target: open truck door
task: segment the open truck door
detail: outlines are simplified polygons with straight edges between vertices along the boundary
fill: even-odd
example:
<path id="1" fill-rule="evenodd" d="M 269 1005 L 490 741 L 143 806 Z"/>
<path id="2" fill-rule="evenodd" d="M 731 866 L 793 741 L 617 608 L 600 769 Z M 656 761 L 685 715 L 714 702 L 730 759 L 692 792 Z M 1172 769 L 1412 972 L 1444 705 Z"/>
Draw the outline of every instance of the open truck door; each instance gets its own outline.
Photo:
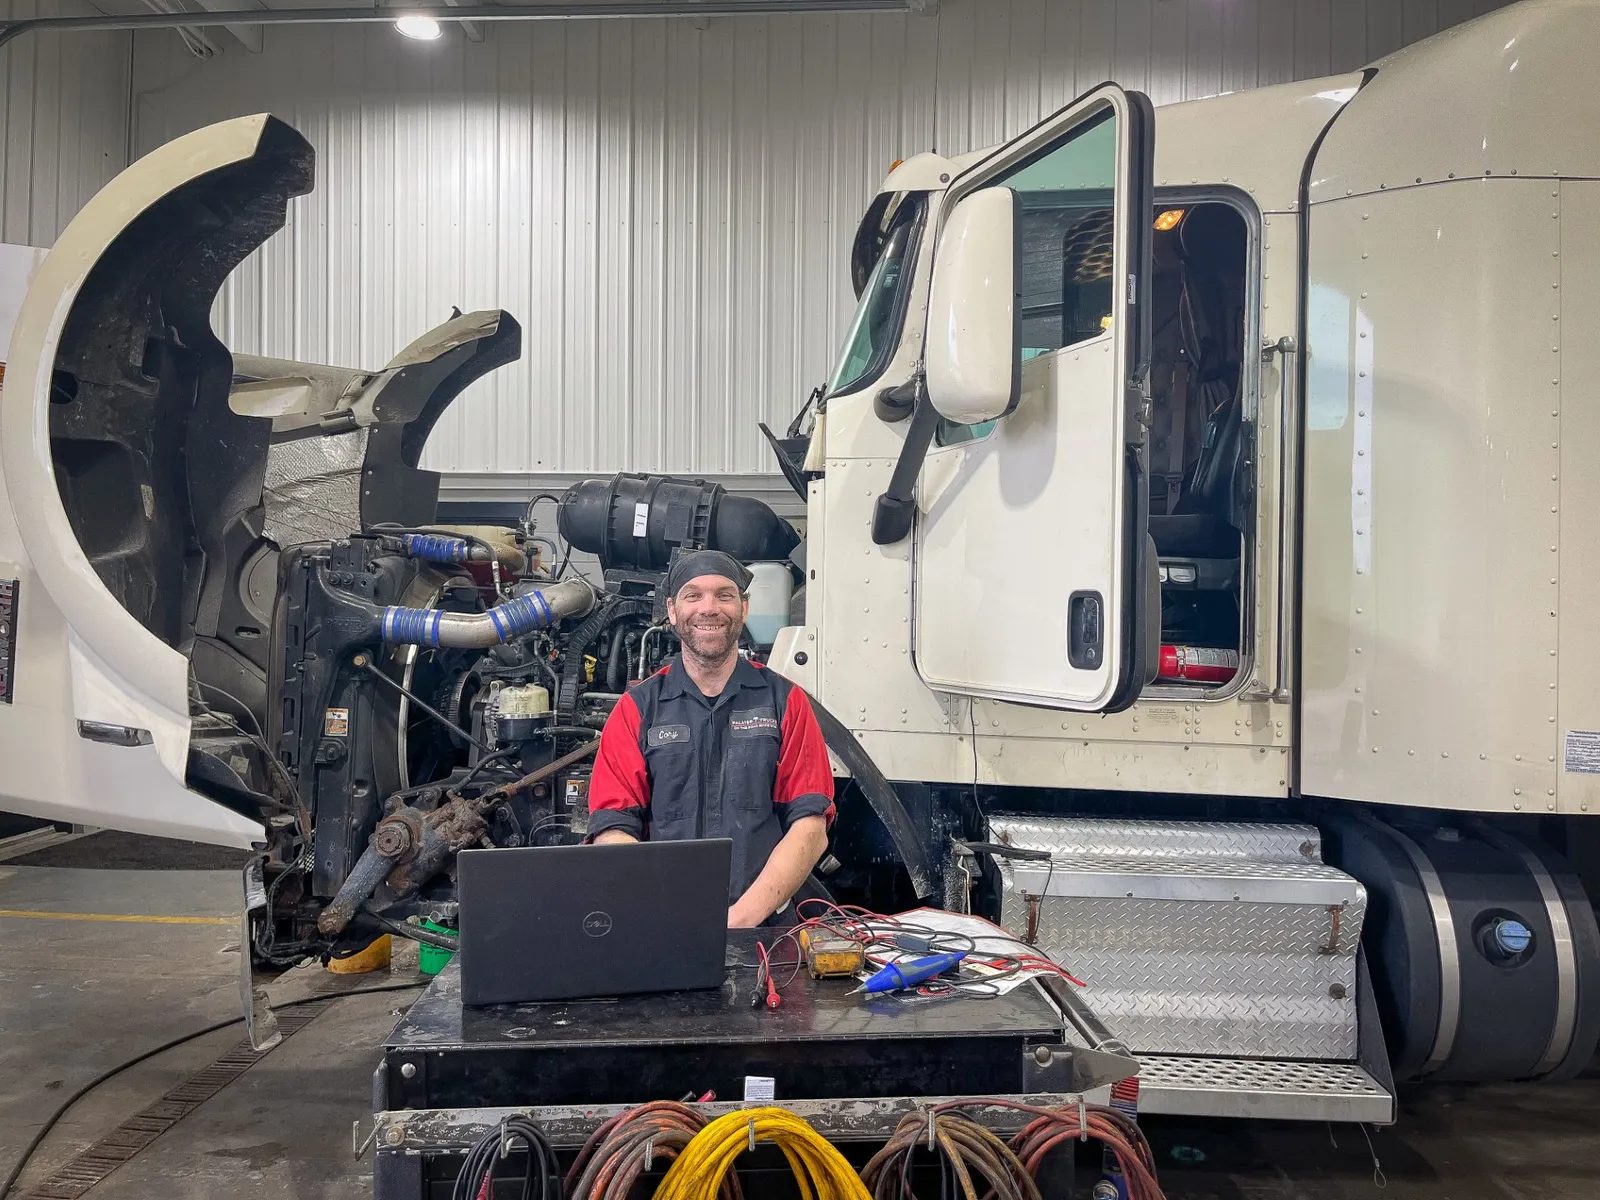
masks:
<path id="1" fill-rule="evenodd" d="M 1132 703 L 1152 673 L 1159 642 L 1159 582 L 1147 531 L 1146 437 L 1149 397 L 1153 113 L 1147 97 L 1107 84 L 1093 90 L 967 171 L 951 184 L 938 231 L 929 299 L 923 419 L 930 443 L 918 480 L 913 546 L 915 589 L 913 643 L 917 669 L 928 686 L 941 690 L 1064 709 L 1113 712 Z"/>

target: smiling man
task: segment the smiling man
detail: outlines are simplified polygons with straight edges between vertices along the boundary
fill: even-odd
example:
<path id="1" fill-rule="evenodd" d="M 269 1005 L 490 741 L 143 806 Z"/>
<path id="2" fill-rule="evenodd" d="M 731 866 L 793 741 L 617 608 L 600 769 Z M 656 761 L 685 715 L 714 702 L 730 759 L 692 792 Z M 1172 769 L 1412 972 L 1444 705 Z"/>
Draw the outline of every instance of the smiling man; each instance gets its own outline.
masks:
<path id="1" fill-rule="evenodd" d="M 749 572 L 733 557 L 713 550 L 681 554 L 666 577 L 668 618 L 681 643 L 681 652 L 661 671 L 630 690 L 615 706 L 604 728 L 590 786 L 590 839 L 596 843 L 726 837 L 733 840 L 728 927 L 792 923 L 787 904 L 827 848 L 827 828 L 834 818 L 832 772 L 823 738 L 805 692 L 778 674 L 740 657 L 737 646 L 748 610 Z"/>

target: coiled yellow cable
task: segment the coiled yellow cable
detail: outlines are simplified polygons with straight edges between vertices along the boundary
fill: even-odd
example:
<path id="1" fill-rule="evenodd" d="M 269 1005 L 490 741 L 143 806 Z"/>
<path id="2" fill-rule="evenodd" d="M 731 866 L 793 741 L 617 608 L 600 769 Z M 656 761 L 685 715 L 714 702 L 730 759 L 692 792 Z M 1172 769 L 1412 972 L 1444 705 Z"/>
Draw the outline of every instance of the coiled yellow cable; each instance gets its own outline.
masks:
<path id="1" fill-rule="evenodd" d="M 755 1140 L 775 1142 L 784 1154 L 797 1181 L 803 1200 L 872 1200 L 864 1184 L 844 1156 L 803 1119 L 781 1108 L 763 1107 L 729 1114 L 710 1123 L 691 1140 L 670 1168 L 655 1195 L 655 1200 L 713 1200 L 738 1155 L 750 1147 L 750 1122 L 754 1122 Z"/>

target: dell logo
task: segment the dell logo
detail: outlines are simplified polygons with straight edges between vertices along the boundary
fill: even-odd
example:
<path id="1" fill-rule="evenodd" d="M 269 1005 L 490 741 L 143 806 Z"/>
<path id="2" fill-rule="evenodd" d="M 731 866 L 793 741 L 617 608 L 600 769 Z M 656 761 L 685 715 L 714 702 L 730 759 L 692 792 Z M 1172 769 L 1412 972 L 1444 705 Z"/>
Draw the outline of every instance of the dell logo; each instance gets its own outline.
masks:
<path id="1" fill-rule="evenodd" d="M 582 924 L 583 931 L 589 936 L 596 938 L 605 936 L 611 931 L 613 924 L 612 918 L 608 913 L 601 911 L 589 912 L 583 919 Z"/>

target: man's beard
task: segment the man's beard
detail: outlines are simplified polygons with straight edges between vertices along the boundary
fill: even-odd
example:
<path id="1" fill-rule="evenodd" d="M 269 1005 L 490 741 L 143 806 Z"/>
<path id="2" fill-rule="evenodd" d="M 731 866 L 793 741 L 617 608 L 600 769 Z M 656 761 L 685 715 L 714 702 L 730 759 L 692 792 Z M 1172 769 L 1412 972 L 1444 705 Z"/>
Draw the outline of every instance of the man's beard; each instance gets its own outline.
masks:
<path id="1" fill-rule="evenodd" d="M 736 649 L 743 622 L 731 619 L 725 625 L 715 628 L 696 628 L 692 618 L 683 618 L 673 626 L 686 655 L 708 665 L 714 665 L 725 661 Z"/>

